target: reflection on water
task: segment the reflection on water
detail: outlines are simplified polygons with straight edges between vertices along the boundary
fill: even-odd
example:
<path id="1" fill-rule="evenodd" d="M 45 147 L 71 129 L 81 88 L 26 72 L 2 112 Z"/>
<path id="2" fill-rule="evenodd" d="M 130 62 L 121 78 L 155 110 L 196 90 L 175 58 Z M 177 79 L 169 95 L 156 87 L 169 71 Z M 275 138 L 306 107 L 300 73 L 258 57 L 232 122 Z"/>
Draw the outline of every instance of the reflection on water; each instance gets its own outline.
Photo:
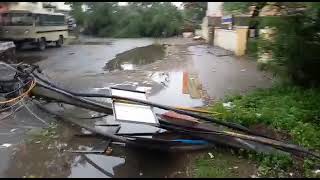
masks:
<path id="1" fill-rule="evenodd" d="M 116 146 L 112 147 L 113 151 L 110 156 L 97 154 L 79 154 L 68 152 L 68 150 L 74 150 L 78 149 L 85 150 L 101 150 L 106 147 L 107 142 L 101 139 L 93 138 L 81 138 L 73 136 L 81 131 L 77 128 L 71 127 L 62 124 L 58 129 L 59 138 L 47 140 L 36 138 L 32 142 L 28 142 L 17 146 L 15 151 L 10 158 L 8 169 L 5 172 L 5 177 L 47 177 L 51 178 L 68 177 L 84 178 L 85 177 L 105 178 L 112 177 L 168 177 L 177 172 L 184 172 L 187 160 L 184 153 L 176 154 L 163 153 L 129 148 L 123 148 Z M 185 176 L 185 174 L 180 174 L 180 176 Z"/>
<path id="2" fill-rule="evenodd" d="M 90 154 L 86 154 L 88 155 L 79 155 L 75 157 L 74 161 L 71 166 L 71 172 L 69 176 L 67 177 L 72 178 L 88 178 L 93 177 L 100 178 L 109 177 L 113 177 L 115 173 L 114 172 L 114 168 L 118 166 L 122 165 L 126 162 L 124 158 L 110 156 L 100 155 Z"/>
<path id="3" fill-rule="evenodd" d="M 193 98 L 188 94 L 184 94 L 183 91 L 183 72 L 155 72 L 150 75 L 151 79 L 159 84 L 161 84 L 163 88 L 159 90 L 154 90 L 158 92 L 152 92 L 153 90 L 152 88 L 149 98 L 150 101 L 156 102 L 162 104 L 173 106 L 178 106 L 195 107 L 204 105 L 202 99 L 198 98 Z"/>
<path id="4" fill-rule="evenodd" d="M 122 148 L 114 146 L 111 156 L 91 154 L 84 156 L 63 151 L 62 149 L 67 150 L 75 149 L 100 150 L 106 147 L 107 142 L 100 139 L 92 138 L 80 138 L 72 135 L 80 133 L 80 129 L 76 129 L 73 127 L 63 125 L 59 133 L 59 139 L 50 140 L 49 142 L 31 143 L 27 143 L 17 147 L 16 153 L 12 155 L 5 177 L 21 177 L 25 176 L 46 177 L 171 177 L 178 172 L 186 172 L 187 164 L 189 156 L 183 153 L 177 154 L 168 154 L 134 149 Z M 195 107 L 205 105 L 199 92 L 197 77 L 187 71 L 183 66 L 175 68 L 171 63 L 170 58 L 165 58 L 167 49 L 162 46 L 156 45 L 152 45 L 144 47 L 136 48 L 117 55 L 114 59 L 110 60 L 104 67 L 105 71 L 126 70 L 135 70 L 142 65 L 152 63 L 156 61 L 163 63 L 167 62 L 167 66 L 157 67 L 158 71 L 151 71 L 151 67 L 148 71 L 130 72 L 123 71 L 119 73 L 119 81 L 115 78 L 108 81 L 108 84 L 92 90 L 102 93 L 106 93 L 108 87 L 102 87 L 112 84 L 125 88 L 138 90 L 147 92 L 148 100 L 161 104 L 175 106 Z M 151 132 L 157 131 L 159 129 L 140 125 L 130 125 L 122 122 L 122 127 L 118 133 L 126 133 L 134 131 Z M 82 112 L 78 109 L 69 109 L 69 115 L 81 117 L 90 117 L 90 112 Z M 104 123 L 106 119 L 111 117 L 107 117 L 103 119 L 99 119 L 100 124 Z M 213 71 L 206 63 L 202 66 Z M 129 73 L 133 78 L 129 79 L 125 73 Z M 211 62 L 212 55 L 206 59 Z M 68 110 L 63 110 L 67 117 Z M 196 66 L 203 61 L 198 60 Z M 187 174 L 180 174 L 182 178 Z M 166 61 L 159 61 L 163 59 L 169 59 Z M 126 76 L 120 76 L 122 72 Z M 93 122 L 87 119 L 87 122 Z M 217 76 L 216 78 L 223 79 Z"/>
<path id="5" fill-rule="evenodd" d="M 150 46 L 140 47 L 115 55 L 117 57 L 111 60 L 105 65 L 104 70 L 108 71 L 121 70 L 132 70 L 136 68 L 136 67 L 140 65 L 149 64 L 158 60 L 160 60 L 164 58 L 165 54 L 165 47 L 161 45 L 148 45 Z"/>

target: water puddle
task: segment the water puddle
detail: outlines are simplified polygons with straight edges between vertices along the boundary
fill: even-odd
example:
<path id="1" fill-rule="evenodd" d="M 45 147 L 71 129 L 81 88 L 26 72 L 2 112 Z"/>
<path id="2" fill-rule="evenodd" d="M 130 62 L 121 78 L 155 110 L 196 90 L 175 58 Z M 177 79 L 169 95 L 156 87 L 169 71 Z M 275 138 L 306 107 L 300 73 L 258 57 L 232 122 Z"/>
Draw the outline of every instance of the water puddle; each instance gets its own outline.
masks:
<path id="1" fill-rule="evenodd" d="M 203 106 L 204 103 L 200 94 L 201 89 L 196 88 L 195 90 L 191 90 L 196 86 L 192 83 L 185 84 L 184 81 L 190 81 L 189 77 L 184 76 L 185 72 L 178 71 L 180 72 L 158 72 L 150 73 L 149 76 L 152 80 L 162 87 L 161 89 L 152 89 L 149 95 L 149 100 L 155 102 L 168 105 L 175 106 L 181 106 L 192 107 Z"/>
<path id="2" fill-rule="evenodd" d="M 122 83 L 111 85 L 114 87 L 119 87 L 123 89 L 135 90 L 140 91 L 146 92 L 147 97 L 149 101 L 172 106 L 198 107 L 205 105 L 207 104 L 203 99 L 206 95 L 203 91 L 200 83 L 197 76 L 183 71 L 170 71 L 168 72 L 164 71 L 160 71 L 152 72 L 154 71 L 149 71 L 144 79 L 135 79 L 138 81 L 127 81 Z M 107 87 L 100 88 L 96 88 L 96 90 L 104 90 L 109 88 Z"/>
<path id="3" fill-rule="evenodd" d="M 57 129 L 58 138 L 52 139 L 47 139 L 43 136 L 35 136 L 31 141 L 15 146 L 12 152 L 8 161 L 8 165 L 1 176 L 10 177 L 45 177 L 54 178 L 69 177 L 73 178 L 78 177 L 98 177 L 102 178 L 115 177 L 168 177 L 175 174 L 177 171 L 181 172 L 185 171 L 184 163 L 186 160 L 183 153 L 179 154 L 172 154 L 125 148 L 118 146 L 112 146 L 113 151 L 110 155 L 94 154 L 83 154 L 71 153 L 70 150 L 103 150 L 106 146 L 107 142 L 103 140 L 95 138 L 81 138 L 73 136 L 79 133 L 79 128 L 72 127 L 61 124 Z"/>
<path id="4" fill-rule="evenodd" d="M 133 70 L 137 68 L 138 66 L 152 63 L 158 60 L 160 60 L 164 58 L 165 54 L 165 47 L 161 45 L 148 45 L 150 46 L 140 47 L 127 51 L 123 53 L 117 54 L 115 58 L 106 63 L 105 67 L 103 69 L 107 71 L 124 70 Z"/>
<path id="5" fill-rule="evenodd" d="M 81 47 L 87 49 L 92 48 L 88 54 L 78 56 L 81 61 L 74 61 L 75 57 L 68 55 L 69 49 L 63 60 L 59 66 L 64 67 L 55 72 L 64 76 L 61 82 L 70 85 L 75 91 L 105 93 L 112 86 L 141 91 L 145 91 L 149 101 L 169 106 L 196 107 L 207 105 L 207 93 L 216 97 L 223 97 L 227 88 L 244 88 L 249 82 L 256 85 L 257 73 L 250 73 L 250 66 L 226 56 L 218 57 L 216 52 L 208 52 L 207 48 L 196 47 L 182 48 L 171 46 L 151 45 L 137 48 L 117 54 L 116 48 L 117 42 L 110 46 L 103 46 L 113 44 L 107 40 L 95 41 L 79 42 L 84 45 L 103 45 L 97 50 L 98 46 L 73 46 L 77 48 Z M 84 131 L 61 123 L 58 132 L 59 138 L 48 141 L 38 140 L 34 142 L 24 143 L 18 146 L 13 145 L 7 148 L 1 148 L 1 152 L 0 171 L 0 177 L 138 177 L 190 177 L 188 162 L 194 154 L 181 153 L 177 154 L 162 154 L 155 152 L 124 148 L 114 146 L 112 154 L 108 156 L 92 154 L 85 156 L 68 152 L 61 150 L 102 150 L 106 145 L 106 141 L 95 138 L 80 138 L 73 135 Z M 151 132 L 159 130 L 149 126 L 122 123 L 122 127 L 119 133 L 127 133 L 147 130 Z M 99 115 L 79 108 L 67 108 L 62 111 L 65 116 L 90 117 Z M 230 171 L 244 171 L 249 165 L 236 162 L 222 167 Z M 222 164 L 220 158 L 227 162 L 231 160 L 212 152 L 214 156 L 209 163 L 218 168 Z M 10 133 L 10 130 L 16 128 L 16 124 L 26 122 L 26 117 L 22 117 L 9 128 L 1 126 L 5 129 L 1 133 Z M 93 123 L 103 123 L 114 120 L 109 116 L 94 121 L 88 120 L 83 121 Z M 77 70 L 81 74 L 87 71 L 95 74 L 98 68 L 99 75 L 82 77 L 73 71 Z M 29 62 L 40 60 L 42 58 L 30 56 L 22 59 Z M 7 142 L 7 136 L 0 136 L 1 143 L 17 144 L 13 141 Z M 101 57 L 112 59 L 105 64 L 104 58 L 99 62 L 94 59 Z M 57 59 L 50 60 L 53 64 L 44 64 L 51 69 Z M 49 58 L 56 56 L 55 51 L 50 52 Z M 163 113 L 164 111 L 155 108 L 155 113 Z M 100 74 L 101 66 L 106 72 Z M 94 99 L 106 103 L 105 99 Z M 36 111 L 42 117 L 46 117 L 46 115 Z M 66 72 L 70 72 L 71 76 L 65 76 Z M 20 129 L 11 132 L 18 134 Z M 138 45 L 134 40 L 132 47 Z M 74 51 L 76 55 L 81 53 Z M 12 153 L 8 149 L 14 149 Z M 79 65 L 74 68 L 74 64 Z"/>

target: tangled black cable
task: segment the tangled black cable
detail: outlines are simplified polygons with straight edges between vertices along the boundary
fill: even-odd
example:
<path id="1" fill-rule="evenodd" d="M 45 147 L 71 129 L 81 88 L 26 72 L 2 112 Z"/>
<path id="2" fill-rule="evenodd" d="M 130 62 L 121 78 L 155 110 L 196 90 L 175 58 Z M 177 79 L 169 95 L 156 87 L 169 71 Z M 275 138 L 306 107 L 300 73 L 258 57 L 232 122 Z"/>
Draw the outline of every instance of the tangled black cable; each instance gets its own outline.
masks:
<path id="1" fill-rule="evenodd" d="M 234 132 L 226 131 L 219 131 L 203 132 L 199 131 L 197 132 L 195 131 L 192 133 L 209 134 L 217 135 L 217 133 L 221 135 L 236 137 L 241 139 L 255 141 L 257 142 L 274 146 L 284 149 L 298 151 L 310 155 L 314 157 L 320 158 L 319 155 L 306 149 L 297 146 L 292 144 L 287 144 L 283 142 L 272 139 L 256 133 L 254 133 L 247 129 L 225 122 L 218 121 L 214 119 L 186 111 L 181 110 L 167 106 L 136 99 L 110 95 L 86 93 L 77 93 L 66 90 L 55 85 L 49 81 L 45 80 L 33 72 L 30 73 L 36 78 L 47 84 L 48 85 L 40 84 L 40 86 L 49 89 L 56 92 L 64 94 L 83 102 L 87 102 L 89 101 L 83 98 L 79 98 L 76 96 L 85 97 L 99 97 L 117 99 L 125 100 L 134 102 L 151 106 L 156 107 L 167 110 L 171 110 L 181 114 L 189 115 L 189 116 L 193 117 L 218 124 L 250 134 L 253 134 L 257 136 L 250 136 L 243 134 L 239 134 Z M 167 128 L 174 128 L 177 130 L 188 132 L 188 130 L 179 128 L 175 126 L 167 126 Z M 99 103 L 95 105 L 101 106 Z M 113 138 L 118 138 L 117 136 Z M 111 135 L 114 136 L 116 135 Z"/>

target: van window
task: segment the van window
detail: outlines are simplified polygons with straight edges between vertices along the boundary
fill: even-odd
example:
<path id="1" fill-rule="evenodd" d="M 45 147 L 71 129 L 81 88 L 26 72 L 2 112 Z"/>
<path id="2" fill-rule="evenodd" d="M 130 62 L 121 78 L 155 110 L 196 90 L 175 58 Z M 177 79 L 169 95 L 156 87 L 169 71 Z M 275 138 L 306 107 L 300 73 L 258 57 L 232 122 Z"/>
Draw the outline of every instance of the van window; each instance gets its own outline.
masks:
<path id="1" fill-rule="evenodd" d="M 41 26 L 59 26 L 64 25 L 66 24 L 65 19 L 66 18 L 62 15 L 47 15 L 41 14 L 37 16 L 37 18 L 36 25 Z"/>
<path id="2" fill-rule="evenodd" d="M 2 25 L 5 26 L 32 26 L 34 21 L 34 18 L 31 13 L 6 13 L 2 14 Z"/>

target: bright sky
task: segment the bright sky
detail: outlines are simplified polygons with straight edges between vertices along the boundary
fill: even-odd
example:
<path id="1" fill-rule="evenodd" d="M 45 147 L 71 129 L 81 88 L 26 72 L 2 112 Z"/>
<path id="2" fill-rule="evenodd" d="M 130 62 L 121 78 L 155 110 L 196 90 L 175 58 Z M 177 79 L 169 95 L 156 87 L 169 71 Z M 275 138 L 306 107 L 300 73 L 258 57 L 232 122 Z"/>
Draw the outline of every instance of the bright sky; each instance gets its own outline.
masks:
<path id="1" fill-rule="evenodd" d="M 66 2 L 55 2 L 56 6 L 57 4 L 58 9 L 69 10 L 70 10 L 70 6 L 68 5 L 63 4 Z"/>

